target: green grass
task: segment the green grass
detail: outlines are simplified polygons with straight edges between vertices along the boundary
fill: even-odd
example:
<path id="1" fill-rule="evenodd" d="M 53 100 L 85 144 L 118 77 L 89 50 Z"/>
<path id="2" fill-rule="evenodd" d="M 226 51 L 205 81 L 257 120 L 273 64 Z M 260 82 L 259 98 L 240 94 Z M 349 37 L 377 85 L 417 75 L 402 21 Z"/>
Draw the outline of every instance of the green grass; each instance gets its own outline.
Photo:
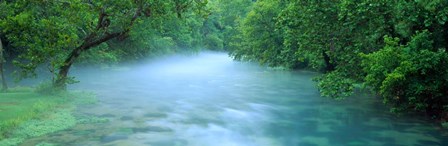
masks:
<path id="1" fill-rule="evenodd" d="M 90 104 L 95 103 L 96 99 L 94 94 L 92 94 L 81 92 L 74 92 L 70 93 L 66 92 L 62 92 L 55 95 L 39 94 L 32 88 L 18 87 L 9 90 L 7 93 L 0 93 L 0 145 L 17 145 L 26 139 L 32 137 L 39 136 L 69 128 L 77 124 L 77 119 L 73 116 L 72 112 L 78 104 Z"/>
<path id="2" fill-rule="evenodd" d="M 43 95 L 33 92 L 32 88 L 17 87 L 12 89 L 5 93 L 0 93 L 0 140 L 8 137 L 13 129 L 18 127 L 18 126 L 26 121 L 39 118 L 41 116 L 46 112 L 55 109 L 67 100 L 67 98 L 59 98 L 54 96 L 48 95 Z"/>
<path id="3" fill-rule="evenodd" d="M 21 91 L 12 91 L 5 93 L 0 93 L 0 121 L 5 121 L 12 120 L 20 118 L 28 117 L 35 113 L 34 111 L 44 108 L 43 106 L 48 106 L 50 107 L 55 105 L 61 99 L 58 99 L 53 96 L 45 95 L 41 95 L 37 93 L 33 93 L 31 89 L 27 90 L 21 89 Z"/>

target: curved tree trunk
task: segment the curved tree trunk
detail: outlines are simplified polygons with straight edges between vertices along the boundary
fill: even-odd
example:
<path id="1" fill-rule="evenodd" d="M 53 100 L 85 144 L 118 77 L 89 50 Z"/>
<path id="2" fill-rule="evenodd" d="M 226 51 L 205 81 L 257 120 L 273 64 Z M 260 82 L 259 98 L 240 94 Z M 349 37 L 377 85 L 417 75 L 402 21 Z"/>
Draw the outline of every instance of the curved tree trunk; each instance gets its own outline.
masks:
<path id="1" fill-rule="evenodd" d="M 125 31 L 105 35 L 98 39 L 93 39 L 95 35 L 96 34 L 92 34 L 84 40 L 84 43 L 80 46 L 74 49 L 68 56 L 61 67 L 59 67 L 59 70 L 56 81 L 53 83 L 53 87 L 65 90 L 68 77 L 68 74 L 71 67 L 75 61 L 83 52 L 88 50 L 101 44 L 102 43 L 112 39 L 126 34 L 130 30 L 123 30 Z"/>
<path id="2" fill-rule="evenodd" d="M 83 49 L 79 47 L 72 51 L 64 62 L 62 66 L 59 68 L 59 72 L 57 78 L 57 79 L 54 83 L 54 87 L 57 88 L 64 89 L 66 88 L 67 78 L 69 70 L 74 62 L 79 56 L 82 52 Z"/>
<path id="3" fill-rule="evenodd" d="M 2 87 L 1 91 L 6 91 L 8 88 L 6 80 L 4 73 L 3 65 L 5 61 L 5 59 L 3 54 L 4 48 L 3 50 L 3 45 L 0 37 L 0 74 L 2 83 Z"/>
<path id="4" fill-rule="evenodd" d="M 56 81 L 54 81 L 53 86 L 54 88 L 64 90 L 66 89 L 66 85 L 68 81 L 68 74 L 71 67 L 75 61 L 83 52 L 88 50 L 101 44 L 112 39 L 122 36 L 126 36 L 129 32 L 134 23 L 141 14 L 142 7 L 139 7 L 136 11 L 134 15 L 131 17 L 130 22 L 126 28 L 126 29 L 113 33 L 109 33 L 106 31 L 104 33 L 98 34 L 99 30 L 107 30 L 109 25 L 104 23 L 104 22 L 108 21 L 107 14 L 103 11 L 100 12 L 96 29 L 97 30 L 92 32 L 83 39 L 83 43 L 72 51 L 67 57 L 63 63 L 63 65 L 59 67 L 59 70 Z"/>

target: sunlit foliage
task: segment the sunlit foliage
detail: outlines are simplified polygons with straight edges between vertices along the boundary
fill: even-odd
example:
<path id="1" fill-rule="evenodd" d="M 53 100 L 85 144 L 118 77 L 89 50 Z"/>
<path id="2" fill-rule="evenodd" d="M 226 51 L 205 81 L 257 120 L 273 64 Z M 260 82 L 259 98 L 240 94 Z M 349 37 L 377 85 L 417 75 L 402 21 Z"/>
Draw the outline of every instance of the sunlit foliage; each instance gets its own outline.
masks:
<path id="1" fill-rule="evenodd" d="M 65 87 L 65 83 L 72 83 L 73 80 L 67 76 L 70 68 L 78 58 L 86 52 L 96 48 L 100 48 L 93 56 L 110 60 L 116 60 L 121 57 L 115 51 L 111 51 L 106 43 L 112 40 L 123 41 L 131 35 L 137 32 L 131 33 L 135 26 L 142 23 L 150 25 L 156 23 L 160 24 L 172 22 L 176 24 L 181 24 L 173 19 L 174 15 L 178 18 L 183 18 L 185 13 L 202 13 L 202 9 L 208 1 L 200 0 L 176 0 L 166 1 L 152 0 L 98 1 L 84 0 L 62 1 L 34 1 L 20 0 L 18 1 L 1 1 L 0 7 L 5 8 L 5 12 L 0 18 L 0 25 L 1 31 L 13 48 L 20 50 L 19 59 L 15 60 L 15 64 L 21 67 L 20 77 L 25 77 L 36 76 L 35 71 L 38 66 L 44 64 L 55 76 L 53 80 L 55 87 Z M 161 25 L 165 27 L 171 27 L 169 32 L 177 32 L 170 34 L 181 35 L 181 37 L 171 38 L 173 43 L 179 43 L 179 46 L 183 46 L 188 47 L 192 41 L 187 37 L 178 32 L 186 32 L 186 30 L 176 30 L 181 25 Z M 170 41 L 169 34 L 162 31 L 161 40 Z M 161 31 L 166 29 L 151 28 L 140 33 L 143 33 L 156 29 Z M 132 51 L 122 51 L 121 53 L 131 52 Z M 168 45 L 169 48 L 175 45 Z M 123 50 L 128 48 L 122 47 Z M 128 49 L 136 49 L 132 47 Z"/>
<path id="2" fill-rule="evenodd" d="M 392 111 L 403 111 L 409 109 L 425 112 L 437 118 L 447 118 L 447 86 L 448 80 L 447 73 L 448 23 L 448 1 L 402 1 L 370 0 L 353 1 L 349 0 L 310 1 L 302 0 L 293 1 L 261 0 L 255 2 L 254 7 L 248 15 L 240 24 L 240 34 L 235 36 L 235 48 L 231 51 L 232 55 L 238 59 L 254 60 L 268 65 L 277 66 L 295 67 L 296 63 L 308 64 L 308 68 L 312 68 L 323 72 L 322 76 L 316 79 L 319 89 L 323 96 L 340 99 L 350 96 L 354 92 L 355 84 L 363 84 L 383 97 L 385 102 L 393 105 Z"/>

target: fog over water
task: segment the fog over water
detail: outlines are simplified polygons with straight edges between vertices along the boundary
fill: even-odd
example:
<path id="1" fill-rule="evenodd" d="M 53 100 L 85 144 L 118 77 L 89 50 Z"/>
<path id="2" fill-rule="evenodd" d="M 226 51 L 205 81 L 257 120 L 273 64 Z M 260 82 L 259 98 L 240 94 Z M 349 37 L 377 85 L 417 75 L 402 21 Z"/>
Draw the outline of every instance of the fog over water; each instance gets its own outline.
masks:
<path id="1" fill-rule="evenodd" d="M 76 76 L 81 82 L 70 87 L 71 89 L 93 91 L 98 95 L 99 102 L 95 105 L 80 108 L 79 113 L 87 115 L 94 115 L 109 119 L 107 123 L 78 125 L 72 129 L 33 139 L 35 141 L 47 141 L 64 145 L 75 145 L 84 146 L 88 145 L 133 146 L 145 145 L 162 146 L 296 146 L 333 145 L 380 145 L 448 145 L 446 131 L 440 130 L 436 124 L 423 119 L 404 115 L 399 117 L 389 113 L 387 108 L 382 104 L 381 100 L 365 94 L 359 94 L 342 101 L 337 101 L 321 97 L 318 92 L 312 79 L 317 73 L 302 71 L 285 71 L 273 70 L 251 63 L 234 62 L 226 53 L 204 52 L 197 55 L 184 56 L 179 55 L 148 61 L 138 65 L 124 66 L 120 68 L 107 70 L 95 69 L 74 69 L 72 75 Z"/>

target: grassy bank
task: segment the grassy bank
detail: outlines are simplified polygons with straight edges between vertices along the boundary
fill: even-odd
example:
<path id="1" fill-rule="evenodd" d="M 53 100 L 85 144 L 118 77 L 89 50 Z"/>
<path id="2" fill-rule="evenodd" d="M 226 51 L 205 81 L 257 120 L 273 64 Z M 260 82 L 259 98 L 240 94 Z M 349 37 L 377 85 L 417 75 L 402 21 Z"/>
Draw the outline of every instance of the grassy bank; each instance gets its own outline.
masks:
<path id="1" fill-rule="evenodd" d="M 40 136 L 73 127 L 77 123 L 77 119 L 72 114 L 77 104 L 94 103 L 94 95 L 80 92 L 64 93 L 60 93 L 52 95 L 40 94 L 36 92 L 31 88 L 18 87 L 10 90 L 6 93 L 0 93 L 0 145 L 3 146 L 17 145 L 29 138 Z"/>

